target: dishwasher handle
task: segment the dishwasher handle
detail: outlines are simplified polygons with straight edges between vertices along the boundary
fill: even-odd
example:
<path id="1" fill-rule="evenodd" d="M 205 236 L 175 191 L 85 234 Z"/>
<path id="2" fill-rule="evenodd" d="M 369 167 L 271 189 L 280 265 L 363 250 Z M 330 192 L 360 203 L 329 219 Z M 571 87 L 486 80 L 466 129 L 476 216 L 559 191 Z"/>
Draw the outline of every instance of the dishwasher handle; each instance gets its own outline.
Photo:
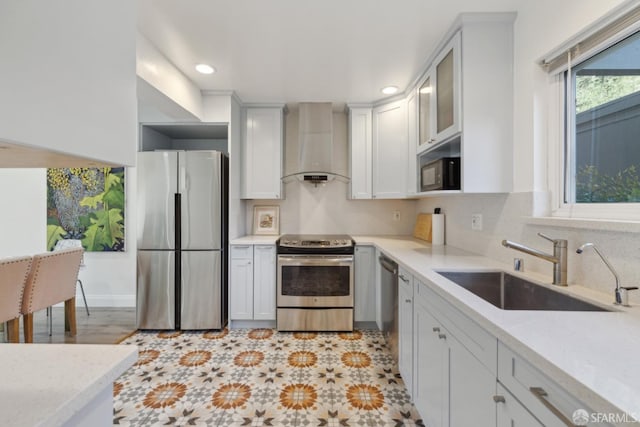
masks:
<path id="1" fill-rule="evenodd" d="M 384 269 L 390 272 L 394 275 L 397 275 L 398 271 L 398 268 L 396 263 L 389 259 L 385 257 L 381 256 L 379 256 L 379 262 Z"/>

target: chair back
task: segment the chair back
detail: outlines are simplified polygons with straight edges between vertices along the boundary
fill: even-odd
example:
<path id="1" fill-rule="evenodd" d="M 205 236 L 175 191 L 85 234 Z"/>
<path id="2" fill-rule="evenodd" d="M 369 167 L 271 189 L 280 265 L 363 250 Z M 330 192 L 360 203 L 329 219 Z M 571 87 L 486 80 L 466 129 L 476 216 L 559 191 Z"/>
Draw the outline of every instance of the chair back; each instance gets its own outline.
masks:
<path id="1" fill-rule="evenodd" d="M 0 259 L 0 322 L 5 322 L 20 317 L 24 290 L 32 260 L 31 256 Z"/>
<path id="2" fill-rule="evenodd" d="M 75 239 L 59 239 L 56 243 L 52 251 L 58 251 L 63 249 L 76 248 L 83 248 L 81 240 Z M 81 267 L 85 267 L 84 258 L 84 253 L 81 262 Z"/>
<path id="3" fill-rule="evenodd" d="M 26 283 L 21 313 L 26 314 L 34 312 L 75 297 L 76 289 L 76 283 L 83 252 L 82 247 L 38 254 L 34 255 L 30 272 Z"/>

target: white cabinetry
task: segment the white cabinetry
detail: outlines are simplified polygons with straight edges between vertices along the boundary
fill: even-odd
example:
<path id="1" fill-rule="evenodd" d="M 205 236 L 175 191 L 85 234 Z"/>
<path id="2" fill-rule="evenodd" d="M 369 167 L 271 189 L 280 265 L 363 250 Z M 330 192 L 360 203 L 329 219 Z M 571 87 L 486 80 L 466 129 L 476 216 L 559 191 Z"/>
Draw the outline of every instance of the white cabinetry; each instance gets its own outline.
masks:
<path id="1" fill-rule="evenodd" d="M 229 311 L 231 320 L 246 320 L 253 319 L 253 245 L 235 245 L 231 247 L 231 261 L 229 293 Z"/>
<path id="2" fill-rule="evenodd" d="M 373 126 L 372 144 L 373 148 L 373 198 L 406 198 L 406 170 L 408 158 L 407 139 L 407 121 L 406 100 L 400 100 L 373 108 Z"/>
<path id="3" fill-rule="evenodd" d="M 412 90 L 409 94 L 407 98 L 407 155 L 406 192 L 406 196 L 414 196 L 417 192 L 418 184 L 417 175 L 417 158 L 416 158 L 418 143 L 418 133 L 419 129 L 418 124 L 418 99 L 419 99 L 417 90 Z"/>
<path id="4" fill-rule="evenodd" d="M 241 194 L 242 199 L 280 199 L 282 194 L 281 187 L 283 148 L 283 107 L 248 107 L 243 110 L 242 167 Z"/>
<path id="5" fill-rule="evenodd" d="M 495 360 L 496 356 L 496 339 L 463 315 L 423 284 L 415 280 L 414 295 L 414 403 L 425 420 L 425 424 L 433 427 L 471 425 L 492 427 L 496 425 L 496 410 L 493 398 L 496 388 Z"/>
<path id="6" fill-rule="evenodd" d="M 398 284 L 398 358 L 399 370 L 409 394 L 413 396 L 413 316 L 413 299 L 414 279 L 412 275 L 402 267 L 399 267 Z"/>
<path id="7" fill-rule="evenodd" d="M 593 413 L 593 410 L 570 394 L 556 383 L 509 348 L 500 342 L 498 346 L 498 381 L 521 402 L 523 406 L 539 420 L 542 425 L 550 427 L 560 427 L 568 425 L 574 425 L 572 418 L 575 411 L 579 409 L 585 410 L 589 414 Z M 605 422 L 600 422 L 597 426 L 610 426 Z M 497 403 L 499 412 L 500 408 L 501 403 Z M 597 424 L 588 423 L 589 426 Z"/>
<path id="8" fill-rule="evenodd" d="M 543 427 L 543 425 L 516 400 L 499 382 L 497 388 L 496 402 L 497 404 L 497 427 Z"/>
<path id="9" fill-rule="evenodd" d="M 491 13 L 487 14 L 463 14 L 444 38 L 444 42 L 418 86 L 420 100 L 418 166 L 443 157 L 461 157 L 461 191 L 465 193 L 508 192 L 512 190 L 513 116 L 513 25 L 515 13 Z"/>
<path id="10" fill-rule="evenodd" d="M 461 83 L 460 79 L 461 47 L 461 37 L 458 31 L 441 50 L 434 60 L 431 67 L 427 71 L 419 88 L 420 98 L 420 123 L 421 123 L 419 144 L 425 149 L 435 146 L 460 132 L 461 112 Z"/>
<path id="11" fill-rule="evenodd" d="M 254 280 L 253 287 L 253 318 L 256 320 L 276 320 L 276 249 L 274 245 L 256 245 L 254 248 L 254 269 L 253 276 Z"/>
<path id="12" fill-rule="evenodd" d="M 350 182 L 350 195 L 351 199 L 372 199 L 372 181 L 373 177 L 372 170 L 372 111 L 371 107 L 352 107 L 349 111 L 349 138 Z"/>
<path id="13" fill-rule="evenodd" d="M 355 250 L 354 273 L 355 288 L 354 295 L 355 299 L 354 318 L 355 322 L 375 322 L 376 318 L 376 297 L 375 293 L 376 275 L 375 277 L 376 267 L 375 248 L 372 246 L 356 246 Z"/>
<path id="14" fill-rule="evenodd" d="M 229 306 L 230 320 L 276 320 L 276 250 L 274 245 L 231 245 L 231 265 L 229 291 Z"/>
<path id="15" fill-rule="evenodd" d="M 413 400 L 426 425 L 436 427 L 446 425 L 444 421 L 448 416 L 448 403 L 445 399 L 445 380 L 448 375 L 448 350 L 441 342 L 440 334 L 441 328 L 436 318 L 432 315 L 422 300 L 414 296 L 413 324 L 414 332 L 414 380 L 413 387 L 414 391 Z"/>

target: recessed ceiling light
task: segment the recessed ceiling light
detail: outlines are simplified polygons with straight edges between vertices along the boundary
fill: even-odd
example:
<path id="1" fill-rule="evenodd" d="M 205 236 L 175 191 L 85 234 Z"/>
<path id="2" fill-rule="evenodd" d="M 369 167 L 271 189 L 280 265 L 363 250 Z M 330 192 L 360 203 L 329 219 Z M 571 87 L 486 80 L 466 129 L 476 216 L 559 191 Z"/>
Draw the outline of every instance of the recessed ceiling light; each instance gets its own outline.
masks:
<path id="1" fill-rule="evenodd" d="M 382 93 L 388 95 L 394 94 L 398 92 L 398 87 L 396 86 L 388 86 L 381 89 Z"/>
<path id="2" fill-rule="evenodd" d="M 211 74 L 215 72 L 215 69 L 209 65 L 207 64 L 197 64 L 195 67 L 195 69 L 199 72 L 203 74 Z"/>

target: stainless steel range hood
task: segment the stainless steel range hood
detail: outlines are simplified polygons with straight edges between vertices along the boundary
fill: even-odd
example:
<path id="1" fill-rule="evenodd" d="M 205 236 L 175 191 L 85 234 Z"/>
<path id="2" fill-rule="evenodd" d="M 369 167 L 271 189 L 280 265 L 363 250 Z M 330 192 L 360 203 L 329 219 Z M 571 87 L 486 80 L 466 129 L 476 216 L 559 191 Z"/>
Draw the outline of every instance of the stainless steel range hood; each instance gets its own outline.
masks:
<path id="1" fill-rule="evenodd" d="M 298 131 L 298 161 L 296 171 L 282 178 L 284 182 L 290 182 L 295 179 L 306 182 L 317 184 L 339 179 L 344 182 L 348 182 L 349 178 L 335 172 L 333 165 L 333 112 L 331 103 L 300 103 L 298 107 L 299 120 Z"/>

